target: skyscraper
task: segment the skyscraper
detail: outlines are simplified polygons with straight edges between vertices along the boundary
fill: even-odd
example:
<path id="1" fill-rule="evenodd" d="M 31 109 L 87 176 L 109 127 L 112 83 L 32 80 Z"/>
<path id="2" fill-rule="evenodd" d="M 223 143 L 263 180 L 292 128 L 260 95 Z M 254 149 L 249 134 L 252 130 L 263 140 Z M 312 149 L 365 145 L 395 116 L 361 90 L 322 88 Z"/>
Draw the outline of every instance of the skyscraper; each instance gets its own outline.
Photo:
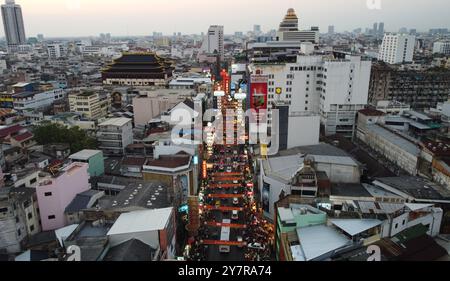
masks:
<path id="1" fill-rule="evenodd" d="M 9 47 L 12 47 L 20 45 L 26 45 L 26 39 L 23 19 L 22 12 L 20 5 L 15 4 L 15 0 L 6 0 L 5 4 L 1 6 L 3 22 L 4 26 L 6 40 Z"/>
<path id="2" fill-rule="evenodd" d="M 373 29 L 372 32 L 375 36 L 378 32 L 378 23 L 374 23 L 373 25 Z"/>
<path id="3" fill-rule="evenodd" d="M 379 35 L 383 35 L 384 33 L 384 23 L 382 22 L 380 22 L 378 28 L 378 33 Z"/>
<path id="4" fill-rule="evenodd" d="M 294 9 L 290 8 L 287 13 L 283 20 L 280 24 L 279 29 L 277 33 L 277 41 L 295 41 L 306 42 L 319 43 L 319 27 L 311 27 L 310 30 L 299 30 L 299 20 L 296 14 Z"/>

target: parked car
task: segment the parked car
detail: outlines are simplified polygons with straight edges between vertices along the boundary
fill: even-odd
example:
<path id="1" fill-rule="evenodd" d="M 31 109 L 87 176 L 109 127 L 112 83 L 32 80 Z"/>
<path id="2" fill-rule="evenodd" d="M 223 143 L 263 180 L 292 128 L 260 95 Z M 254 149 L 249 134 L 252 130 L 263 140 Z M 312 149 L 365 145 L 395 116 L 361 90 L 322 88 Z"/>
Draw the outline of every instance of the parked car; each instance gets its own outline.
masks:
<path id="1" fill-rule="evenodd" d="M 249 248 L 259 250 L 265 250 L 265 248 L 262 244 L 258 243 L 251 243 L 246 246 Z"/>

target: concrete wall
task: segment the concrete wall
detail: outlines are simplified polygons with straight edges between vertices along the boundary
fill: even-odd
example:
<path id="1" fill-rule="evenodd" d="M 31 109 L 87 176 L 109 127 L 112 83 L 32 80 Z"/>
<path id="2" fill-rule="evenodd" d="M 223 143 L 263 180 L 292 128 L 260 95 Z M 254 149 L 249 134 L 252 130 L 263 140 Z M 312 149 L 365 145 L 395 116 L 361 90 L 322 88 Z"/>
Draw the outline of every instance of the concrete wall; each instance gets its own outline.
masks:
<path id="1" fill-rule="evenodd" d="M 304 146 L 315 145 L 319 144 L 320 128 L 320 115 L 315 115 L 313 116 L 289 116 L 288 140 L 288 144 L 287 149 L 300 146 Z"/>
<path id="2" fill-rule="evenodd" d="M 39 186 L 39 180 L 36 189 L 42 226 L 42 230 L 45 231 L 57 229 L 66 226 L 66 218 L 64 212 L 66 207 L 68 206 L 78 193 L 81 193 L 90 189 L 87 163 L 73 163 L 65 169 L 63 174 L 56 178 L 51 178 L 49 182 L 45 185 Z M 51 196 L 45 196 L 46 192 L 51 192 Z M 56 219 L 50 219 L 47 217 L 54 215 Z"/>

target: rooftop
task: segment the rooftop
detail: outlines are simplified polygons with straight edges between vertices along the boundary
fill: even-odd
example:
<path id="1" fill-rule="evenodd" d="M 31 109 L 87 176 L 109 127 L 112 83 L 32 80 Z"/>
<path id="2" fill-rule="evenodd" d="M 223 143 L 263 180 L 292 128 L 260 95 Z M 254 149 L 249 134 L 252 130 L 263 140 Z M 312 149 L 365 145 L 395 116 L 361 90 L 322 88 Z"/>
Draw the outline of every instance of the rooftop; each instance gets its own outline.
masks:
<path id="1" fill-rule="evenodd" d="M 420 152 L 420 150 L 417 145 L 406 139 L 382 127 L 378 125 L 368 125 L 367 128 L 368 131 L 372 131 L 375 134 L 385 139 L 391 143 L 413 155 L 418 156 Z"/>
<path id="2" fill-rule="evenodd" d="M 353 197 L 358 197 L 371 198 L 373 197 L 365 188 L 362 184 L 358 183 L 333 183 L 331 187 L 331 196 Z"/>
<path id="3" fill-rule="evenodd" d="M 93 150 L 85 149 L 69 156 L 70 159 L 77 160 L 81 160 L 86 161 L 90 159 L 92 157 L 98 154 L 102 153 L 102 151 L 98 150 Z"/>
<path id="4" fill-rule="evenodd" d="M 113 235 L 154 231 L 162 230 L 166 227 L 171 217 L 173 210 L 172 206 L 171 208 L 157 209 L 151 210 L 137 211 L 126 213 L 121 214 L 112 227 L 108 232 L 108 236 Z"/>
<path id="5" fill-rule="evenodd" d="M 388 190 L 399 195 L 403 197 L 405 194 L 418 200 L 439 200 L 450 201 L 450 191 L 443 187 L 435 183 L 429 181 L 425 179 L 419 177 L 409 176 L 402 176 L 398 177 L 392 177 L 376 178 L 373 184 L 385 189 L 388 188 Z"/>
<path id="6" fill-rule="evenodd" d="M 351 236 L 354 236 L 361 233 L 378 226 L 382 224 L 382 221 L 375 219 L 332 219 L 334 220 L 330 220 L 332 224 Z"/>
<path id="7" fill-rule="evenodd" d="M 125 125 L 130 122 L 132 122 L 132 119 L 126 118 L 113 118 L 109 119 L 98 125 L 101 126 L 116 126 L 121 127 Z"/>
<path id="8" fill-rule="evenodd" d="M 310 261 L 318 258 L 326 254 L 333 252 L 350 244 L 351 240 L 344 235 L 338 232 L 332 228 L 325 225 L 319 225 L 315 226 L 308 227 L 302 228 L 297 228 L 297 233 L 305 260 Z"/>
<path id="9" fill-rule="evenodd" d="M 132 239 L 113 247 L 109 250 L 103 261 L 151 261 L 155 252 L 150 246 L 137 239 Z"/>

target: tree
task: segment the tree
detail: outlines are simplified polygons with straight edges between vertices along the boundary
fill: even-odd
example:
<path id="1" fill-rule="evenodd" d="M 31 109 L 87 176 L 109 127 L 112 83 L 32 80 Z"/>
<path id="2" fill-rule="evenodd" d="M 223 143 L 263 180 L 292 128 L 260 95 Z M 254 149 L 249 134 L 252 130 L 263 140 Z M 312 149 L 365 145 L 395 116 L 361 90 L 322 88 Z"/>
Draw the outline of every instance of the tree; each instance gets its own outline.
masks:
<path id="1" fill-rule="evenodd" d="M 47 123 L 42 125 L 34 126 L 33 131 L 36 142 L 41 145 L 45 145 L 53 143 L 66 143 L 70 145 L 71 152 L 74 153 L 84 149 L 95 149 L 97 145 L 96 139 L 89 137 L 86 132 L 82 130 L 78 127 L 74 127 L 68 128 L 62 125 L 58 124 L 51 123 Z"/>

